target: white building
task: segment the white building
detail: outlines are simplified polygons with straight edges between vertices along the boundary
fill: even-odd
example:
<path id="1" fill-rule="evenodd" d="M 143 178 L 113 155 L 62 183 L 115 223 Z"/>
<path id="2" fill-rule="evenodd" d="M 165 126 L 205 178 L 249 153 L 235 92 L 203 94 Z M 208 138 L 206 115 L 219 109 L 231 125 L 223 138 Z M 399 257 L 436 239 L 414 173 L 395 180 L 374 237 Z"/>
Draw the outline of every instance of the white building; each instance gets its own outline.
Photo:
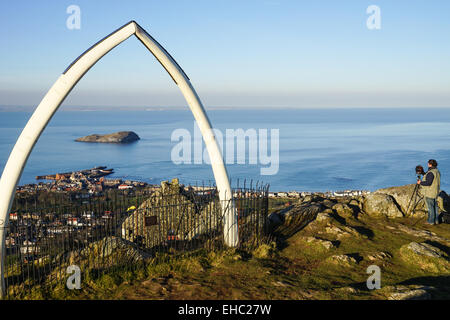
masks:
<path id="1" fill-rule="evenodd" d="M 133 187 L 132 185 L 122 184 L 118 186 L 118 189 L 121 190 L 132 189 Z"/>
<path id="2" fill-rule="evenodd" d="M 20 248 L 20 252 L 23 254 L 36 254 L 40 252 L 40 248 L 38 247 L 34 241 L 25 240 Z"/>

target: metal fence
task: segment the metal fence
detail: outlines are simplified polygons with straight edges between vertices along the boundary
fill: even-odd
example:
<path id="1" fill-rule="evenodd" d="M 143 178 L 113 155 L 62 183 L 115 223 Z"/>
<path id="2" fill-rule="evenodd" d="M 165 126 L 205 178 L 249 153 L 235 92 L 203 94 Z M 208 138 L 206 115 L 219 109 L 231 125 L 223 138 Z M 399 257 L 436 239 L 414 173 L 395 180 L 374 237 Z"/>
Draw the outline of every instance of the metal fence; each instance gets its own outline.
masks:
<path id="1" fill-rule="evenodd" d="M 233 200 L 223 202 L 219 200 L 217 190 L 214 186 L 186 186 L 164 182 L 159 188 L 151 187 L 123 190 L 111 189 L 92 194 L 79 192 L 53 192 L 41 191 L 17 193 L 11 210 L 6 238 L 5 281 L 7 289 L 7 298 L 17 298 L 33 296 L 34 287 L 44 287 L 50 290 L 57 284 L 67 280 L 67 266 L 77 265 L 87 277 L 96 278 L 117 268 L 133 269 L 149 263 L 157 263 L 165 257 L 178 257 L 201 250 L 219 250 L 224 249 L 223 220 L 221 207 L 235 205 L 238 215 L 239 248 L 251 248 L 267 241 L 268 185 L 252 184 L 239 186 L 239 181 L 237 186 L 233 191 Z"/>

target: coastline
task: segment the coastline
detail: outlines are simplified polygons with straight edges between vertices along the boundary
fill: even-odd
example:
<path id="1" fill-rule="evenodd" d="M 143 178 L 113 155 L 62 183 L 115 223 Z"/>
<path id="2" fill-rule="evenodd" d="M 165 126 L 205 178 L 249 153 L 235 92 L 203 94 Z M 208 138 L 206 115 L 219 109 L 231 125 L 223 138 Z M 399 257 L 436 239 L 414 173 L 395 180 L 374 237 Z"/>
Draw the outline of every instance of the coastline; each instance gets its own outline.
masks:
<path id="1" fill-rule="evenodd" d="M 274 176 L 260 176 L 261 165 L 239 164 L 230 163 L 227 167 L 230 177 L 242 179 L 252 177 L 270 184 L 270 190 L 276 192 L 302 191 L 317 192 L 348 190 L 375 190 L 395 183 L 400 185 L 412 182 L 414 178 L 414 166 L 431 158 L 446 159 L 448 153 L 443 147 L 446 123 L 450 121 L 450 112 L 446 111 L 431 114 L 426 123 L 415 113 L 391 110 L 330 110 L 326 116 L 317 110 L 273 111 L 256 112 L 249 110 L 240 111 L 210 110 L 211 123 L 217 128 L 280 128 L 280 171 Z M 192 183 L 214 180 L 209 166 L 192 164 L 180 167 L 170 161 L 171 149 L 176 145 L 167 141 L 175 128 L 185 128 L 192 133 L 193 122 L 189 111 L 169 110 L 151 114 L 145 111 L 127 112 L 120 111 L 105 113 L 98 111 L 87 114 L 83 112 L 69 112 L 57 114 L 49 125 L 48 132 L 44 133 L 36 146 L 22 175 L 20 184 L 34 183 L 36 175 L 46 174 L 49 168 L 54 168 L 55 172 L 64 172 L 76 169 L 88 168 L 98 163 L 104 163 L 120 172 L 112 177 L 139 180 L 152 184 L 176 176 L 183 182 Z M 126 145 L 77 143 L 72 140 L 90 133 L 98 125 L 103 133 L 131 129 L 138 133 L 142 139 L 139 143 Z M 6 163 L 8 155 L 29 115 L 11 112 L 3 114 L 0 124 L 5 130 L 0 145 L 0 167 Z M 413 124 L 422 132 L 432 130 L 431 140 L 409 130 Z M 444 175 L 447 165 L 442 159 L 441 163 Z M 448 182 L 443 180 L 443 188 L 450 189 Z M 167 126 L 169 119 L 174 119 L 174 126 Z"/>

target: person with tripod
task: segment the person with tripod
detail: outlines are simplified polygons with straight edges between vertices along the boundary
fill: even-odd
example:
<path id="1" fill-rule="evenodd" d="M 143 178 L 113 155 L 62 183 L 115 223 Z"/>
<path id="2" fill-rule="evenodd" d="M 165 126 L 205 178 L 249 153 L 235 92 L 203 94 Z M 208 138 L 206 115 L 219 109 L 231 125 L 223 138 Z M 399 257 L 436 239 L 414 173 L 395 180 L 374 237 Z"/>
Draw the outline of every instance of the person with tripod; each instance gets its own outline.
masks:
<path id="1" fill-rule="evenodd" d="M 425 201 L 428 209 L 428 218 L 427 223 L 433 225 L 439 224 L 438 218 L 439 216 L 439 210 L 437 200 L 437 198 L 440 192 L 440 173 L 437 167 L 437 161 L 431 158 L 428 162 L 428 170 L 425 174 L 422 180 L 418 180 L 417 184 L 421 186 L 421 194 L 425 197 Z"/>

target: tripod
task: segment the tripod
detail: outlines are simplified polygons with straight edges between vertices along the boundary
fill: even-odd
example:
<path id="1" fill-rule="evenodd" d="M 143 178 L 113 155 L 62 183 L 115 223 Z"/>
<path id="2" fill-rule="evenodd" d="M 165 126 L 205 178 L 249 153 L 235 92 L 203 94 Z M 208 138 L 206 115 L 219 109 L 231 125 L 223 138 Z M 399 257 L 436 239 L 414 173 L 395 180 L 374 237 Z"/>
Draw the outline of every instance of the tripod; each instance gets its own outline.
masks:
<path id="1" fill-rule="evenodd" d="M 416 184 L 409 202 L 406 212 L 406 216 L 408 216 L 410 212 L 413 215 L 415 209 L 420 202 L 421 201 L 423 200 L 423 195 L 422 197 L 419 193 L 420 185 L 418 184 Z M 420 179 L 420 176 L 418 176 L 418 179 Z M 412 208 L 411 205 L 411 204 L 413 204 Z M 411 211 L 410 209 L 411 206 Z"/>

